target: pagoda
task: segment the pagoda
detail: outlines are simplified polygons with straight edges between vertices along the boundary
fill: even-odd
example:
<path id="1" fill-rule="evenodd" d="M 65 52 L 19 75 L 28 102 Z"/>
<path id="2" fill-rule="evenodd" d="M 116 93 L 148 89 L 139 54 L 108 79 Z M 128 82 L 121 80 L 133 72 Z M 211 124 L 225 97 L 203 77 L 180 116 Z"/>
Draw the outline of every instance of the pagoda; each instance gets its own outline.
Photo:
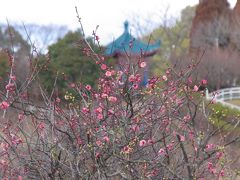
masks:
<path id="1" fill-rule="evenodd" d="M 118 60 L 118 64 L 122 64 L 126 61 L 127 57 L 131 57 L 131 60 L 137 57 L 140 57 L 145 59 L 143 60 L 147 63 L 147 67 L 144 70 L 143 75 L 143 79 L 141 85 L 145 86 L 147 84 L 148 76 L 148 72 L 150 60 L 153 55 L 159 50 L 161 44 L 160 40 L 153 44 L 145 43 L 137 39 L 130 34 L 128 21 L 124 21 L 124 31 L 122 35 L 115 40 L 109 44 L 107 46 L 105 52 L 105 56 L 112 57 Z"/>

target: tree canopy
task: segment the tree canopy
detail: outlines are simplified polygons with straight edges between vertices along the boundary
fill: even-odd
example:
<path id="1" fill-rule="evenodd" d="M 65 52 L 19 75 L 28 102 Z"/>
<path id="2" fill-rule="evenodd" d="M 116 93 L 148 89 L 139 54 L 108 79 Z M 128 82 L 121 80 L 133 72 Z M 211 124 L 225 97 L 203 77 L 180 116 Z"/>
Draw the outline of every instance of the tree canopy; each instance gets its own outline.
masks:
<path id="1" fill-rule="evenodd" d="M 41 73 L 41 78 L 45 83 L 46 89 L 52 88 L 57 73 L 62 76 L 63 74 L 68 80 L 68 81 L 76 83 L 76 82 L 80 82 L 92 85 L 94 85 L 98 75 L 98 70 L 94 61 L 84 53 L 84 50 L 79 47 L 78 43 L 82 41 L 83 39 L 82 35 L 80 31 L 74 31 L 76 32 L 69 31 L 63 38 L 58 40 L 56 43 L 48 47 L 49 53 L 50 62 L 47 66 L 47 71 Z M 62 87 L 67 87 L 67 83 L 61 80 L 56 83 Z M 93 46 L 93 42 L 89 42 L 92 44 Z M 90 41 L 92 39 L 87 39 Z"/>
<path id="2" fill-rule="evenodd" d="M 28 70 L 27 68 L 28 58 L 31 48 L 29 44 L 13 26 L 9 26 L 4 28 L 0 28 L 0 47 L 2 50 L 6 50 L 10 52 L 13 54 L 16 62 L 14 70 L 18 78 L 17 79 L 18 82 L 22 81 L 26 78 Z M 0 75 L 3 79 L 9 69 L 8 68 L 8 57 L 6 53 L 2 51 L 0 53 L 0 66 L 1 64 L 0 71 Z"/>
<path id="3" fill-rule="evenodd" d="M 187 6 L 186 8 L 181 11 L 181 15 L 180 19 L 176 19 L 174 24 L 172 25 L 168 25 L 167 22 L 171 21 L 168 18 L 164 19 L 162 25 L 158 28 L 154 30 L 151 34 L 154 38 L 155 39 L 161 39 L 162 45 L 161 43 L 161 48 L 160 53 L 156 55 L 154 59 L 155 59 L 153 66 L 152 65 L 154 74 L 159 74 L 163 70 L 171 56 L 179 56 L 188 52 L 190 42 L 190 38 L 189 37 L 192 21 L 193 17 L 194 18 L 196 6 Z"/>

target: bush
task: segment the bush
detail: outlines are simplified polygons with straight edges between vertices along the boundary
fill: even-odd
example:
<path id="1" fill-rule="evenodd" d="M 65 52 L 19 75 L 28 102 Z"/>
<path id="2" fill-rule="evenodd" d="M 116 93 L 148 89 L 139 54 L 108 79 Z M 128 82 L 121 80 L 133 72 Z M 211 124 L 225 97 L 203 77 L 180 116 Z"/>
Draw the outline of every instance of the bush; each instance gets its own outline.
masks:
<path id="1" fill-rule="evenodd" d="M 209 118 L 210 122 L 217 128 L 222 127 L 223 129 L 224 130 L 228 132 L 229 131 L 233 131 L 240 132 L 240 128 L 239 126 L 235 127 L 236 124 L 240 116 L 240 114 L 239 110 L 229 108 L 220 104 L 221 103 L 218 103 L 211 106 L 212 113 L 210 117 Z"/>
<path id="2" fill-rule="evenodd" d="M 150 78 L 146 89 L 138 86 L 142 80 L 139 74 L 141 67 L 133 59 L 122 67 L 123 71 L 117 71 L 110 67 L 106 66 L 101 55 L 96 55 L 86 43 L 87 50 L 99 66 L 100 75 L 96 88 L 84 83 L 74 83 L 70 88 L 74 93 L 57 97 L 53 96 L 54 90 L 48 93 L 41 89 L 42 101 L 40 105 L 36 103 L 27 96 L 25 91 L 39 72 L 35 71 L 20 88 L 16 88 L 14 74 L 10 74 L 9 81 L 5 86 L 5 90 L 1 92 L 1 100 L 0 107 L 3 114 L 0 129 L 0 178 L 37 179 L 201 179 L 206 178 L 210 179 L 223 177 L 227 173 L 229 177 L 234 175 L 225 158 L 225 147 L 237 142 L 240 137 L 233 137 L 228 141 L 221 136 L 221 131 L 208 123 L 208 109 L 202 106 L 202 92 L 198 91 L 200 84 L 193 84 L 189 77 L 196 66 L 190 65 L 179 73 L 172 68 L 168 68 L 165 73 L 157 77 Z M 213 142 L 215 138 L 219 138 L 217 142 Z M 10 68 L 14 68 L 14 62 Z"/>

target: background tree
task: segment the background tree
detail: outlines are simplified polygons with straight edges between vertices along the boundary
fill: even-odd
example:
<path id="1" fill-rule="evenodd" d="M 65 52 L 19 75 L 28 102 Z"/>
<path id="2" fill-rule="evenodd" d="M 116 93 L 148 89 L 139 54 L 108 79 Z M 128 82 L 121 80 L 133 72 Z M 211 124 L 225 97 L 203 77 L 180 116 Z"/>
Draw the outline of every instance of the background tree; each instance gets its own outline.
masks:
<path id="1" fill-rule="evenodd" d="M 17 81 L 19 83 L 25 80 L 29 72 L 30 67 L 29 66 L 29 60 L 30 50 L 31 50 L 30 46 L 26 40 L 24 40 L 20 33 L 12 26 L 8 26 L 1 29 L 0 38 L 0 48 L 7 50 L 12 53 L 14 54 L 15 61 L 17 62 L 15 68 L 14 66 L 14 71 L 15 71 L 18 78 Z"/>
<path id="2" fill-rule="evenodd" d="M 199 67 L 194 74 L 196 79 L 200 79 L 204 78 L 208 79 L 209 83 L 209 88 L 212 90 L 228 87 L 235 86 L 239 83 L 239 70 L 235 67 L 239 67 L 240 63 L 239 59 L 240 55 L 237 49 L 239 43 L 236 43 L 239 23 L 238 22 L 237 8 L 238 2 L 235 8 L 231 11 L 229 4 L 226 0 L 210 0 L 208 1 L 201 1 L 196 9 L 196 14 L 193 19 L 191 30 L 190 39 L 190 54 L 182 58 L 178 61 L 175 57 L 174 63 L 178 62 L 178 65 L 182 63 L 186 65 L 193 59 L 198 61 L 201 55 L 201 58 Z"/>
<path id="3" fill-rule="evenodd" d="M 8 69 L 9 65 L 8 67 L 8 58 L 6 53 L 2 50 L 1 52 L 0 50 L 0 79 L 3 79 L 5 76 L 6 78 L 6 76 Z"/>
<path id="4" fill-rule="evenodd" d="M 181 15 L 180 19 L 174 19 L 173 17 L 169 17 L 167 10 L 165 13 L 161 21 L 162 23 L 159 27 L 152 32 L 151 35 L 153 39 L 161 39 L 162 44 L 161 45 L 160 52 L 155 56 L 155 60 L 152 65 L 152 69 L 155 75 L 156 74 L 161 74 L 162 71 L 166 69 L 168 63 L 169 65 L 170 63 L 169 59 L 173 57 L 179 57 L 184 54 L 187 54 L 188 52 L 190 42 L 190 38 L 189 37 L 192 21 L 195 15 L 195 11 L 196 7 L 194 6 L 187 6 L 186 8 L 181 11 Z M 149 39 L 150 36 L 147 36 L 146 39 Z"/>
<path id="5" fill-rule="evenodd" d="M 46 88 L 50 88 L 53 86 L 56 75 L 58 74 L 63 77 L 67 77 L 68 81 L 76 83 L 76 82 L 80 82 L 94 86 L 96 80 L 98 75 L 98 70 L 96 66 L 95 62 L 91 61 L 87 53 L 88 49 L 82 50 L 79 48 L 78 43 L 82 41 L 81 31 L 77 31 L 73 32 L 69 31 L 63 38 L 58 40 L 56 43 L 49 46 L 49 53 L 50 63 L 45 69 L 49 72 L 42 72 L 40 77 L 43 83 L 44 82 Z M 66 81 L 58 81 L 58 85 L 62 87 L 67 87 Z M 88 39 L 90 43 L 94 46 L 93 40 Z M 45 60 L 46 62 L 46 57 Z"/>
<path id="6" fill-rule="evenodd" d="M 230 41 L 232 42 L 231 44 L 235 50 L 240 51 L 240 30 L 239 32 L 240 26 L 240 1 L 238 0 L 237 1 L 237 2 L 233 10 L 231 16 L 232 14 L 231 19 L 231 26 Z"/>
<path id="7" fill-rule="evenodd" d="M 37 51 L 42 54 L 47 52 L 48 46 L 49 46 L 57 41 L 58 39 L 63 37 L 69 30 L 66 26 L 60 25 L 51 24 L 47 25 L 31 24 L 22 24 L 14 23 L 12 24 L 11 24 L 18 33 L 21 34 L 21 35 L 25 41 L 27 41 L 31 40 L 31 42 L 35 47 L 36 48 L 37 46 Z M 2 26 L 5 30 L 8 26 L 7 24 L 1 24 L 1 28 Z"/>
<path id="8" fill-rule="evenodd" d="M 202 79 L 207 79 L 209 82 L 209 89 L 214 90 L 226 87 L 236 86 L 239 81 L 239 70 L 235 67 L 239 67 L 239 52 L 237 50 L 237 35 L 239 23 L 238 22 L 238 13 L 239 1 L 233 10 L 231 10 L 226 0 L 217 1 L 213 0 L 203 1 L 196 7 L 186 7 L 181 14 L 181 19 L 170 26 L 168 25 L 169 19 L 168 21 L 165 15 L 166 22 L 158 29 L 157 29 L 152 33 L 154 38 L 158 37 L 162 39 L 162 44 L 160 53 L 154 58 L 157 59 L 153 65 L 153 69 L 155 73 L 160 73 L 167 68 L 166 63 L 176 65 L 179 72 L 193 61 L 200 61 L 199 67 L 194 72 L 194 80 L 198 81 Z"/>
<path id="9" fill-rule="evenodd" d="M 210 0 L 208 1 L 204 1 L 200 2 L 198 6 L 197 5 L 196 13 L 195 17 L 194 17 L 191 29 L 191 45 L 190 50 L 198 50 L 199 48 L 204 49 L 210 48 L 214 46 L 224 47 L 228 46 L 229 42 L 229 36 L 230 32 L 229 30 L 230 20 L 229 22 L 230 14 L 230 6 L 227 0 Z"/>

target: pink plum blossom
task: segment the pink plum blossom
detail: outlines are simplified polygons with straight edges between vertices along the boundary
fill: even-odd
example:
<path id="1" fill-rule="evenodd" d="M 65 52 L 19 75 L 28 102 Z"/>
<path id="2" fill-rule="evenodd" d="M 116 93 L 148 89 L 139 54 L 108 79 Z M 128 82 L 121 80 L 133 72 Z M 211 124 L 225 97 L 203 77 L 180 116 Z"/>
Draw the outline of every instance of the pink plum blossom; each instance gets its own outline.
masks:
<path id="1" fill-rule="evenodd" d="M 56 99 L 57 104 L 58 103 L 62 102 L 61 101 L 61 100 L 58 96 Z"/>
<path id="2" fill-rule="evenodd" d="M 134 75 L 130 75 L 128 79 L 130 83 L 131 82 L 134 82 L 135 80 L 135 76 Z"/>
<path id="3" fill-rule="evenodd" d="M 110 140 L 108 136 L 104 136 L 103 139 L 105 142 L 109 142 Z"/>
<path id="4" fill-rule="evenodd" d="M 193 83 L 192 78 L 190 76 L 188 79 L 188 83 L 191 84 Z"/>
<path id="5" fill-rule="evenodd" d="M 45 124 L 42 122 L 40 122 L 38 126 L 40 130 L 43 130 L 45 128 Z"/>
<path id="6" fill-rule="evenodd" d="M 139 145 L 141 147 L 145 146 L 147 144 L 146 140 L 140 140 Z"/>
<path id="7" fill-rule="evenodd" d="M 185 137 L 182 135 L 178 135 L 180 136 L 180 140 L 181 142 L 185 141 Z"/>
<path id="8" fill-rule="evenodd" d="M 223 169 L 222 169 L 219 174 L 219 176 L 223 177 L 225 174 Z"/>
<path id="9" fill-rule="evenodd" d="M 184 116 L 184 118 L 182 118 L 186 121 L 189 121 L 191 118 L 192 117 L 188 114 L 189 115 Z"/>
<path id="10" fill-rule="evenodd" d="M 216 154 L 216 158 L 219 159 L 221 159 L 223 156 L 224 155 L 223 152 L 217 152 Z"/>
<path id="11" fill-rule="evenodd" d="M 102 113 L 103 109 L 100 107 L 99 107 L 94 110 L 96 114 L 97 113 Z"/>
<path id="12" fill-rule="evenodd" d="M 158 153 L 160 156 L 164 156 L 165 155 L 165 151 L 162 147 L 158 152 Z"/>
<path id="13" fill-rule="evenodd" d="M 154 140 L 152 139 L 150 139 L 146 142 L 150 145 L 154 144 Z"/>
<path id="14" fill-rule="evenodd" d="M 86 89 L 89 91 L 93 88 L 89 85 L 86 85 Z"/>
<path id="15" fill-rule="evenodd" d="M 204 85 L 205 85 L 209 82 L 205 79 L 203 79 L 202 81 L 201 79 L 201 84 Z"/>
<path id="16" fill-rule="evenodd" d="M 23 113 L 19 113 L 18 116 L 18 120 L 20 121 L 24 119 L 24 114 Z"/>
<path id="17" fill-rule="evenodd" d="M 195 85 L 193 89 L 196 93 L 199 89 L 197 85 Z"/>
<path id="18" fill-rule="evenodd" d="M 139 85 L 138 87 L 138 84 L 134 84 L 133 87 L 133 89 L 136 89 L 134 90 L 138 89 Z"/>
<path id="19" fill-rule="evenodd" d="M 168 79 L 166 75 L 164 75 L 163 77 L 162 75 L 162 79 L 165 81 L 169 80 Z"/>
<path id="20" fill-rule="evenodd" d="M 11 80 L 16 81 L 16 76 L 15 75 L 11 75 L 10 78 Z"/>
<path id="21" fill-rule="evenodd" d="M 213 144 L 207 144 L 205 148 L 206 151 L 212 151 L 215 147 L 215 145 Z"/>
<path id="22" fill-rule="evenodd" d="M 76 85 L 73 83 L 71 83 L 70 86 L 71 88 L 75 88 Z"/>
<path id="23" fill-rule="evenodd" d="M 102 120 L 103 119 L 103 115 L 102 114 L 98 114 L 97 117 L 98 120 Z"/>
<path id="24" fill-rule="evenodd" d="M 10 106 L 8 102 L 6 101 L 2 101 L 0 104 L 0 109 L 5 110 Z"/>
<path id="25" fill-rule="evenodd" d="M 108 77 L 111 77 L 112 75 L 111 71 L 106 71 L 105 75 Z"/>
<path id="26" fill-rule="evenodd" d="M 102 64 L 101 67 L 102 70 L 106 70 L 107 68 L 106 64 Z"/>
<path id="27" fill-rule="evenodd" d="M 109 96 L 105 93 L 102 93 L 101 97 L 103 98 L 107 98 Z"/>
<path id="28" fill-rule="evenodd" d="M 146 61 L 145 63 L 144 61 L 140 63 L 140 67 L 142 68 L 146 67 Z"/>
<path id="29" fill-rule="evenodd" d="M 101 147 L 102 146 L 102 142 L 99 140 L 97 140 L 96 143 L 97 146 Z"/>
<path id="30" fill-rule="evenodd" d="M 117 100 L 117 98 L 113 96 L 109 96 L 108 99 L 109 101 L 115 103 Z"/>
<path id="31" fill-rule="evenodd" d="M 123 152 L 127 154 L 131 153 L 132 152 L 132 148 L 128 147 L 130 146 L 126 146 L 123 148 Z"/>
<path id="32" fill-rule="evenodd" d="M 14 91 L 15 89 L 15 84 L 14 83 L 11 83 L 7 84 L 5 88 L 6 88 L 6 90 L 10 91 Z"/>
<path id="33" fill-rule="evenodd" d="M 139 131 L 139 126 L 137 125 L 132 125 L 131 127 L 132 131 L 136 132 Z"/>
<path id="34" fill-rule="evenodd" d="M 210 173 L 215 174 L 216 173 L 216 169 L 211 162 L 208 162 L 208 169 Z"/>

